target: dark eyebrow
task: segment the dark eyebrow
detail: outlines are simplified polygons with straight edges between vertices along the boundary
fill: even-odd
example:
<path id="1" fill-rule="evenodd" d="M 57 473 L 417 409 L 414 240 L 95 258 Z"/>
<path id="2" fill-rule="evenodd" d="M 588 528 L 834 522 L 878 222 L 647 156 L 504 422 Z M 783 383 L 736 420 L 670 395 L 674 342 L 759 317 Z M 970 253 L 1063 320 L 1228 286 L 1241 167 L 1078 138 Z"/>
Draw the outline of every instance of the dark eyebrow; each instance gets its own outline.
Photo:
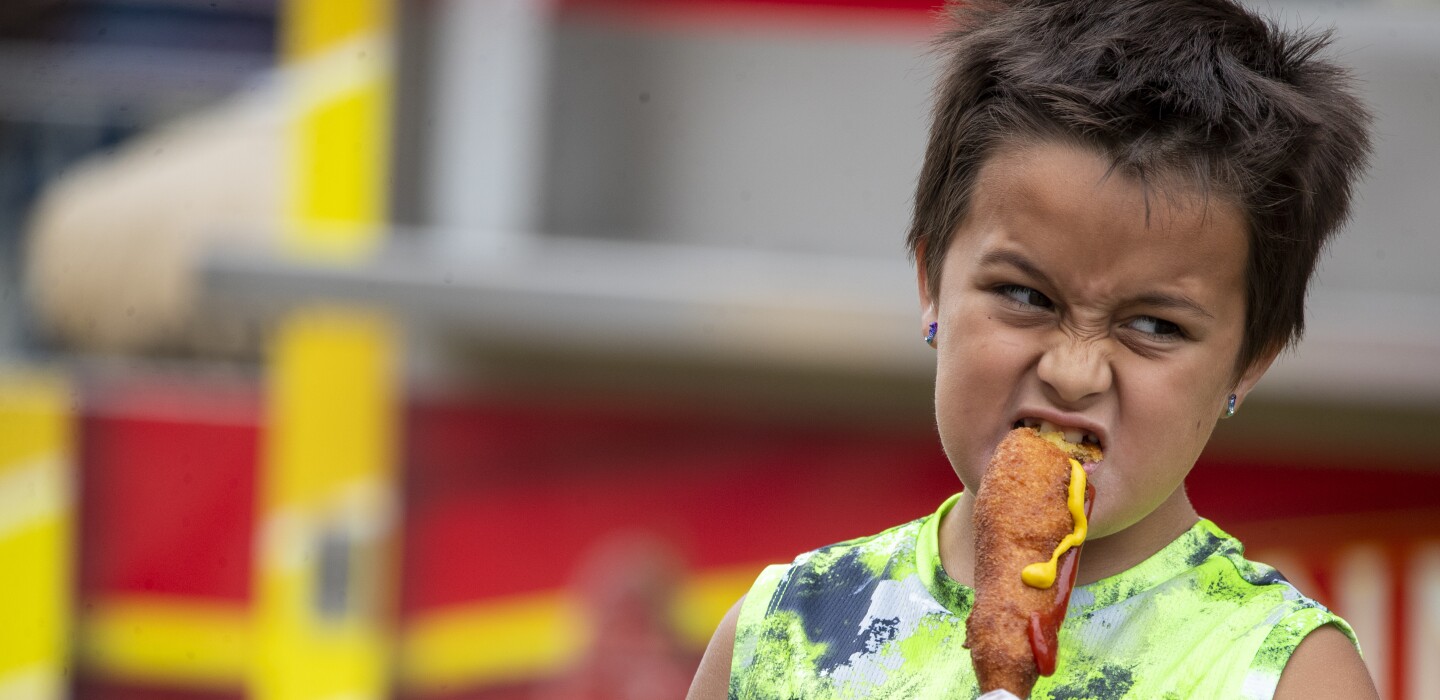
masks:
<path id="1" fill-rule="evenodd" d="M 1055 288 L 1053 281 L 1036 265 L 1018 252 L 1007 250 L 993 250 L 984 254 L 979 261 L 979 266 L 986 267 L 1001 265 L 1007 265 L 1015 268 L 1038 281 L 1051 289 Z"/>
<path id="2" fill-rule="evenodd" d="M 1056 288 L 1051 279 L 1035 264 L 1018 252 L 1007 250 L 994 250 L 986 253 L 980 258 L 979 265 L 983 267 L 999 265 L 1008 265 L 1035 279 L 1042 284 L 1052 289 Z M 1133 300 L 1134 304 L 1163 309 L 1171 309 L 1190 312 L 1213 320 L 1213 315 L 1196 302 L 1186 296 L 1155 292 L 1142 295 Z"/>
<path id="3" fill-rule="evenodd" d="M 1185 296 L 1160 293 L 1150 293 L 1139 297 L 1135 300 L 1135 304 L 1165 309 L 1174 309 L 1184 311 L 1189 311 L 1213 320 L 1213 315 L 1206 311 L 1202 306 Z"/>

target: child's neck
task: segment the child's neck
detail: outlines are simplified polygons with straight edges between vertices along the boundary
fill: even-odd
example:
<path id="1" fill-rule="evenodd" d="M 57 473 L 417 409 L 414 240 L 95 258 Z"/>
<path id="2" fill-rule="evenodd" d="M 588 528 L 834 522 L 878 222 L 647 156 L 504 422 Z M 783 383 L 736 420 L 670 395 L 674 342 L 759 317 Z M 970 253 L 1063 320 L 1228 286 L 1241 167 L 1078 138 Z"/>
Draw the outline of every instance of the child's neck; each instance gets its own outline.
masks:
<path id="1" fill-rule="evenodd" d="M 1199 517 L 1181 486 L 1157 508 L 1139 521 L 1123 530 L 1086 543 L 1077 574 L 1077 585 L 1085 585 L 1130 569 L 1144 561 L 1162 549 L 1195 525 Z"/>
<path id="2" fill-rule="evenodd" d="M 1136 523 L 1119 532 L 1086 542 L 1077 574 L 1077 585 L 1085 585 L 1122 572 L 1137 565 L 1169 544 L 1195 524 L 1198 516 L 1181 486 L 1156 509 Z M 939 528 L 939 547 L 942 566 L 950 577 L 967 586 L 974 586 L 974 531 L 971 525 L 975 499 L 967 495 L 959 499 L 943 519 Z"/>

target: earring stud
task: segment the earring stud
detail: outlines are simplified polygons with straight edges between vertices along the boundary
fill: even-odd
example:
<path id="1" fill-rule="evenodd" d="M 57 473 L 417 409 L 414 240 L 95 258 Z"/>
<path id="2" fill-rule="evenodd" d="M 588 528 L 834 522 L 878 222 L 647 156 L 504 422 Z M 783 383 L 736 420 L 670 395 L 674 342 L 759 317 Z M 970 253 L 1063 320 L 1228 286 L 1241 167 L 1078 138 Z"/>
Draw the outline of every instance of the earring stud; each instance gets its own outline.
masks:
<path id="1" fill-rule="evenodd" d="M 1234 416 L 1236 412 L 1237 396 L 1233 393 L 1228 396 L 1225 410 L 1222 418 L 1229 418 Z"/>
<path id="2" fill-rule="evenodd" d="M 928 325 L 928 331 L 924 338 L 925 343 L 935 349 L 936 345 L 935 339 L 938 327 L 938 323 L 933 322 Z"/>

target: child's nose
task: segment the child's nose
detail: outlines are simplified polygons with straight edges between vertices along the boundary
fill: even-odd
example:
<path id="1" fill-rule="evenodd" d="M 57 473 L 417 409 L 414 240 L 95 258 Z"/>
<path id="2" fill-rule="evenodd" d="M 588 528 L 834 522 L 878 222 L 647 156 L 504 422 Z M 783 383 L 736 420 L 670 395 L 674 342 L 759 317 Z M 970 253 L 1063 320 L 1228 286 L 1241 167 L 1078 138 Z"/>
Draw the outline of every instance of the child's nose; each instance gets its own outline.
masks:
<path id="1" fill-rule="evenodd" d="M 1113 378 L 1110 366 L 1104 352 L 1096 342 L 1072 337 L 1064 337 L 1052 345 L 1041 357 L 1037 371 L 1039 377 L 1051 393 L 1051 398 L 1059 403 L 1077 407 L 1092 397 L 1103 393 L 1109 389 Z"/>

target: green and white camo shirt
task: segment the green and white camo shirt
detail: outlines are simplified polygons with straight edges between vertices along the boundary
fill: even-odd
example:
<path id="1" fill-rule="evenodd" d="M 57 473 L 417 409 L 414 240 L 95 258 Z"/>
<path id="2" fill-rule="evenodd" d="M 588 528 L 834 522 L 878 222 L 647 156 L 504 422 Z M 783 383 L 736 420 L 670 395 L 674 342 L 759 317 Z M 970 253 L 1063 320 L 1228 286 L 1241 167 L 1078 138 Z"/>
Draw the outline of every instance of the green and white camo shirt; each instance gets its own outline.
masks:
<path id="1" fill-rule="evenodd" d="M 940 566 L 937 534 L 939 521 L 962 494 L 948 499 L 935 514 L 872 536 L 843 542 L 800 555 L 791 564 L 766 567 L 751 589 L 739 615 L 729 690 L 730 700 L 974 698 L 980 693 L 965 643 L 965 622 L 974 600 L 974 590 L 951 579 Z M 1039 680 L 1030 698 L 1057 700 L 1129 698 L 1271 698 L 1286 662 L 1305 635 L 1322 625 L 1333 624 L 1354 640 L 1354 633 L 1346 622 L 1290 585 L 1274 568 L 1243 559 L 1243 544 L 1203 519 L 1165 548 L 1130 570 L 1074 590 L 1060 634 L 1056 674 Z"/>

